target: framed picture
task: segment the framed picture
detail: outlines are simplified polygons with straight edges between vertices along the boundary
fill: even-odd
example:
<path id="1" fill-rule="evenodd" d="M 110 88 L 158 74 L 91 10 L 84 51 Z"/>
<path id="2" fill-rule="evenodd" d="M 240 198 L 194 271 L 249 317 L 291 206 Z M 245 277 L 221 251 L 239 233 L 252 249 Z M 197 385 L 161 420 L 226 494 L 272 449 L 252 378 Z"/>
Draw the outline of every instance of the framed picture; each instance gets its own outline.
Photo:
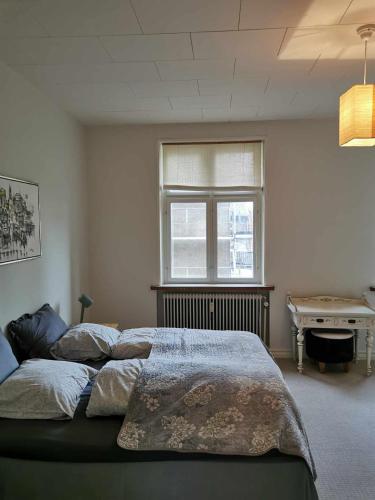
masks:
<path id="1" fill-rule="evenodd" d="M 39 188 L 38 184 L 21 180 L 0 176 L 0 265 L 36 258 L 41 256 L 41 243 L 40 220 L 39 197 Z"/>

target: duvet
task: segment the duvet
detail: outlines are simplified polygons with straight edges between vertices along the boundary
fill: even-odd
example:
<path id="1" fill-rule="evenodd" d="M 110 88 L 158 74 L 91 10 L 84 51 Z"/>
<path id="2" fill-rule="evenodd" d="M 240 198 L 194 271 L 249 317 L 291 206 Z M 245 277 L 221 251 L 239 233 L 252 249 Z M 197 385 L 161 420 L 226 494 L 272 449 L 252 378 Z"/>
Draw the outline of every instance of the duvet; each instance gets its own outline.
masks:
<path id="1" fill-rule="evenodd" d="M 128 410 L 117 440 L 119 446 L 131 450 L 166 450 L 234 455 L 263 455 L 273 448 L 283 453 L 303 457 L 315 478 L 315 468 L 308 441 L 298 408 L 284 381 L 282 374 L 257 336 L 249 332 L 217 331 L 157 328 L 155 332 L 151 354 L 137 380 L 128 405 Z"/>

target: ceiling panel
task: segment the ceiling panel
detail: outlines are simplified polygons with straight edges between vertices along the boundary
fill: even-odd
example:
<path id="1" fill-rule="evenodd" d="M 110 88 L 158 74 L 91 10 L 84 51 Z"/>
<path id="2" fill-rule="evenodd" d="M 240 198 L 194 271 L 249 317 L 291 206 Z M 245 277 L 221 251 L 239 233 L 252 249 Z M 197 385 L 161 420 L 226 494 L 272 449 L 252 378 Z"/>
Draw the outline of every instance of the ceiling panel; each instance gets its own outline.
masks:
<path id="1" fill-rule="evenodd" d="M 292 115 L 297 118 L 303 116 L 310 117 L 314 114 L 319 111 L 321 116 L 333 116 L 337 113 L 338 105 L 338 93 L 329 82 L 316 85 L 316 83 L 306 80 L 303 84 L 300 82 L 295 82 L 291 85 L 271 82 L 264 97 L 259 106 L 259 116 L 269 119 L 274 114 L 277 118 L 281 117 L 286 118 Z"/>
<path id="2" fill-rule="evenodd" d="M 47 35 L 47 31 L 34 19 L 29 14 L 29 7 L 26 3 L 10 1 L 0 1 L 0 37 L 22 37 L 43 36 Z"/>
<path id="3" fill-rule="evenodd" d="M 189 34 L 169 34 L 167 35 L 145 35 L 127 36 L 101 37 L 100 39 L 103 45 L 114 61 L 146 61 L 159 60 L 192 59 L 193 56 Z"/>
<path id="4" fill-rule="evenodd" d="M 9 75 L 9 72 L 5 64 L 4 64 L 0 62 L 0 100 L 1 98 L 1 90 L 6 83 L 8 79 Z"/>
<path id="5" fill-rule="evenodd" d="M 273 106 L 286 105 L 290 105 L 295 97 L 297 90 L 297 86 L 295 85 L 290 86 L 287 84 L 281 85 L 278 83 L 274 85 L 271 80 L 262 100 L 262 103 L 264 103 L 271 107 Z"/>
<path id="6" fill-rule="evenodd" d="M 272 119 L 288 119 L 292 114 L 294 118 L 311 118 L 317 111 L 317 105 L 298 105 L 294 102 L 290 103 L 281 101 L 271 103 L 266 100 L 259 104 L 258 115 L 259 119 L 267 120 Z"/>
<path id="7" fill-rule="evenodd" d="M 359 59 L 355 60 L 341 60 L 319 59 L 314 66 L 312 70 L 309 74 L 309 80 L 318 84 L 325 83 L 334 85 L 338 85 L 343 80 L 348 79 L 354 82 L 361 83 L 363 79 L 363 61 Z M 370 81 L 375 80 L 375 64 L 368 64 L 368 73 Z"/>
<path id="8" fill-rule="evenodd" d="M 257 96 L 265 92 L 264 91 L 267 83 L 267 78 L 256 78 L 252 79 L 207 80 L 199 80 L 199 92 L 202 96 L 206 95 L 210 96 L 219 95 L 228 95 L 233 94 L 240 95 L 244 94 L 247 95 L 250 93 Z"/>
<path id="9" fill-rule="evenodd" d="M 203 121 L 244 121 L 253 120 L 257 118 L 258 107 L 248 107 L 245 109 L 231 109 L 229 110 L 225 108 L 205 109 L 203 111 Z"/>
<path id="10" fill-rule="evenodd" d="M 326 25 L 338 24 L 351 0 L 264 0 L 256 2 L 253 0 L 242 0 L 240 24 L 240 29 L 292 27 L 303 26 Z"/>
<path id="11" fill-rule="evenodd" d="M 16 38 L 12 39 L 2 39 L 0 45 L 0 58 L 11 65 L 36 64 L 58 64 L 81 63 L 85 64 L 109 62 L 110 58 L 96 38 Z"/>
<path id="12" fill-rule="evenodd" d="M 144 33 L 163 33 L 186 32 L 221 30 L 228 30 L 237 29 L 238 25 L 240 5 L 240 0 L 186 0 L 182 1 L 170 0 L 133 0 L 133 4 Z"/>
<path id="13" fill-rule="evenodd" d="M 116 124 L 157 123 L 189 123 L 200 122 L 202 119 L 202 110 L 180 110 L 176 111 L 170 110 L 160 112 L 149 110 L 147 111 L 110 112 L 110 113 L 104 111 L 76 112 L 75 116 L 80 119 L 83 123 L 90 124 Z"/>
<path id="14" fill-rule="evenodd" d="M 342 21 L 343 24 L 354 23 L 367 24 L 371 23 L 375 23 L 375 4 L 374 0 L 353 0 L 348 9 Z"/>
<path id="15" fill-rule="evenodd" d="M 85 111 L 87 112 L 91 110 L 114 111 L 158 110 L 165 110 L 172 109 L 167 98 L 159 98 L 137 99 L 131 89 L 125 84 L 78 84 L 76 85 L 57 85 L 49 87 L 48 91 L 62 102 L 65 103 L 69 110 Z"/>
<path id="16" fill-rule="evenodd" d="M 185 97 L 198 96 L 198 86 L 196 80 L 189 80 L 185 81 L 180 81 L 166 82 L 168 81 L 160 82 L 144 82 L 140 81 L 130 84 L 130 87 L 136 96 L 141 98 L 146 97 Z"/>
<path id="17" fill-rule="evenodd" d="M 328 88 L 321 86 L 317 86 L 309 87 L 305 86 L 305 87 L 300 88 L 292 102 L 292 106 L 300 111 L 304 109 L 309 110 L 318 108 L 324 111 L 328 114 L 334 115 L 338 107 L 339 102 L 340 92 L 332 88 Z"/>
<path id="18" fill-rule="evenodd" d="M 233 77 L 234 64 L 234 60 L 230 59 L 224 60 L 219 59 L 217 60 L 197 60 L 183 61 L 163 62 L 157 63 L 157 64 L 162 80 L 180 80 L 203 79 L 227 79 Z"/>
<path id="19" fill-rule="evenodd" d="M 242 110 L 245 112 L 252 109 L 257 107 L 264 98 L 265 95 L 263 91 L 261 94 L 255 95 L 251 93 L 247 95 L 241 94 L 243 95 L 232 95 L 231 104 L 231 109 L 238 111 Z"/>
<path id="20" fill-rule="evenodd" d="M 338 26 L 297 29 L 288 29 L 279 55 L 279 59 L 293 61 L 310 60 L 314 61 L 319 57 L 323 60 L 354 60 L 363 58 L 364 50 L 364 45 L 356 33 L 356 25 L 342 25 Z M 369 46 L 368 56 L 375 58 L 375 49 L 371 51 L 371 46 Z"/>
<path id="21" fill-rule="evenodd" d="M 264 106 L 260 106 L 257 115 L 258 119 L 263 120 L 278 120 L 289 119 L 292 115 L 294 119 L 303 118 L 309 119 L 315 116 L 316 110 L 315 108 L 301 111 L 289 105 L 283 104 L 278 105 L 280 106 L 270 106 L 266 104 Z"/>
<path id="22" fill-rule="evenodd" d="M 134 97 L 133 93 L 126 84 L 61 84 L 57 85 L 52 85 L 47 87 L 49 92 L 67 105 L 69 109 L 96 109 L 113 110 L 128 106 Z"/>
<path id="23" fill-rule="evenodd" d="M 71 83 L 115 83 L 139 81 L 146 81 L 150 86 L 155 81 L 161 81 L 154 63 L 137 62 L 135 63 L 111 63 L 96 65 L 95 64 L 89 65 L 47 65 L 43 66 L 35 65 L 11 66 L 17 71 L 21 73 L 27 78 L 35 83 L 52 83 L 56 84 Z"/>
<path id="24" fill-rule="evenodd" d="M 357 70 L 352 72 L 345 73 L 340 79 L 334 81 L 334 88 L 341 93 L 344 92 L 354 85 L 363 83 L 363 64 L 359 64 Z M 375 82 L 375 63 L 368 64 L 367 73 L 367 82 Z"/>
<path id="25" fill-rule="evenodd" d="M 279 57 L 276 57 L 272 60 L 264 60 L 253 62 L 246 58 L 241 58 L 236 60 L 235 79 L 249 79 L 262 78 L 267 81 L 270 78 L 279 81 L 293 81 L 300 78 L 304 78 L 309 72 L 315 61 L 307 60 L 292 61 L 279 59 Z"/>
<path id="26" fill-rule="evenodd" d="M 276 29 L 272 30 L 236 31 L 228 32 L 202 33 L 192 34 L 192 39 L 195 57 L 198 59 L 221 58 L 243 58 L 249 61 L 254 62 L 261 60 L 269 60 L 276 57 L 284 35 L 285 30 L 281 29 Z"/>
<path id="27" fill-rule="evenodd" d="M 170 98 L 173 109 L 181 109 L 204 108 L 227 107 L 229 110 L 230 100 L 230 96 L 229 95 L 225 96 L 208 96 L 186 97 L 180 97 Z"/>
<path id="28" fill-rule="evenodd" d="M 141 33 L 137 19 L 128 0 L 34 0 L 31 2 L 28 0 L 31 5 L 30 13 L 46 30 L 50 35 L 59 36 L 82 36 L 112 34 L 132 34 Z"/>

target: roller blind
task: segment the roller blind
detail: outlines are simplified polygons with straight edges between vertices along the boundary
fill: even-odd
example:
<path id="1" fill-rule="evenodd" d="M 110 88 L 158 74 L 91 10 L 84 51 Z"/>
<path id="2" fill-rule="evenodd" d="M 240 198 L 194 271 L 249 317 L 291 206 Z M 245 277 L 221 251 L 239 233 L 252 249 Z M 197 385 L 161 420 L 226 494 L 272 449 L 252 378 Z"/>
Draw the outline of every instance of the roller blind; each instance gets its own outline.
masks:
<path id="1" fill-rule="evenodd" d="M 187 189 L 242 188 L 262 188 L 262 142 L 237 143 L 171 144 L 164 144 L 162 148 L 163 154 L 163 185 L 165 189 Z"/>

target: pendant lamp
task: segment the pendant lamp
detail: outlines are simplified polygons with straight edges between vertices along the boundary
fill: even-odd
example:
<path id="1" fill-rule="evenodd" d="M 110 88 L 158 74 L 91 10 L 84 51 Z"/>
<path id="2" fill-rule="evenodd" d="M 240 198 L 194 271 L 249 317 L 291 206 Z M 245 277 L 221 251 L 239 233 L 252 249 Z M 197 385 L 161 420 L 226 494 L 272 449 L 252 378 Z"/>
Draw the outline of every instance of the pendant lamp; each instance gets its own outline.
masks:
<path id="1" fill-rule="evenodd" d="M 364 69 L 364 75 L 363 84 L 354 85 L 342 95 L 340 97 L 339 124 L 339 140 L 340 146 L 351 147 L 362 147 L 375 146 L 375 84 L 367 84 L 367 44 L 375 29 L 374 23 L 358 27 L 357 32 L 363 41 L 365 46 Z"/>

